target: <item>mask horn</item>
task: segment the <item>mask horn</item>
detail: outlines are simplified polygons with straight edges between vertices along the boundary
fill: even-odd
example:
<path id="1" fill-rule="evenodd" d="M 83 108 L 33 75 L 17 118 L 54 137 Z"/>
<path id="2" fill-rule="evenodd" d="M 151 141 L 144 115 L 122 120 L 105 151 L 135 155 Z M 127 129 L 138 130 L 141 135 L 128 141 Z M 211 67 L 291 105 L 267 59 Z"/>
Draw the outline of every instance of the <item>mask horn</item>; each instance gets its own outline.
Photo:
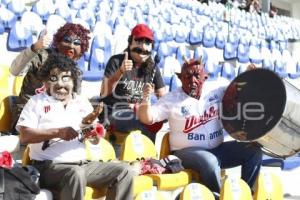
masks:
<path id="1" fill-rule="evenodd" d="M 202 66 L 202 55 L 201 55 L 198 60 L 200 66 L 201 64 Z"/>
<path id="2" fill-rule="evenodd" d="M 186 64 L 189 64 L 189 62 L 183 54 L 182 58 Z"/>

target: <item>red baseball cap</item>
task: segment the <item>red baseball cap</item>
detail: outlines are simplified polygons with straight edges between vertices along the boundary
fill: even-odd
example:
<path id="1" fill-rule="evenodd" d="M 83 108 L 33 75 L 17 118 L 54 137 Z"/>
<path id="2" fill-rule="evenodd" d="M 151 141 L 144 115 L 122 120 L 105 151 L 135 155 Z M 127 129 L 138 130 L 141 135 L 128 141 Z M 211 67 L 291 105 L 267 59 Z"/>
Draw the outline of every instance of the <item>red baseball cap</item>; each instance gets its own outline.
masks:
<path id="1" fill-rule="evenodd" d="M 146 38 L 152 41 L 154 40 L 154 36 L 152 31 L 147 25 L 143 24 L 139 24 L 135 26 L 132 30 L 131 35 L 133 36 L 137 39 L 142 38 Z"/>

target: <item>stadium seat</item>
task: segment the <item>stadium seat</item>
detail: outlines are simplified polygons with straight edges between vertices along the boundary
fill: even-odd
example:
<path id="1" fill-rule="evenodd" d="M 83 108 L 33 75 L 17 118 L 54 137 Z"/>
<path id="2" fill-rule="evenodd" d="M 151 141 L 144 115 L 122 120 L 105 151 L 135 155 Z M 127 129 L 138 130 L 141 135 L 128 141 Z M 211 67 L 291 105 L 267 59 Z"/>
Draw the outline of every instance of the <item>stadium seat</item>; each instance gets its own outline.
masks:
<path id="1" fill-rule="evenodd" d="M 205 70 L 208 75 L 208 80 L 217 80 L 217 79 L 219 76 L 219 74 L 221 70 L 220 65 L 219 65 L 216 63 L 212 61 L 207 61 L 209 62 L 206 62 L 205 66 Z"/>
<path id="2" fill-rule="evenodd" d="M 14 78 L 13 85 L 13 92 L 12 94 L 16 96 L 18 96 L 20 92 L 23 82 L 24 76 L 17 76 Z"/>
<path id="3" fill-rule="evenodd" d="M 105 62 L 104 63 L 105 57 L 105 53 L 103 49 L 94 49 L 91 55 L 89 66 L 87 71 L 84 71 L 83 78 L 84 80 L 91 81 L 98 81 L 102 79 L 104 74 Z"/>
<path id="4" fill-rule="evenodd" d="M 20 21 L 17 21 L 13 26 L 9 33 L 7 45 L 7 49 L 10 51 L 20 51 L 30 46 L 33 42 L 32 34 L 31 34 L 30 30 L 24 27 L 23 24 L 22 25 Z"/>
<path id="5" fill-rule="evenodd" d="M 145 191 L 140 193 L 136 196 L 135 200 L 165 200 L 164 196 L 158 191 L 156 190 L 148 190 L 150 191 Z"/>
<path id="6" fill-rule="evenodd" d="M 20 0 L 10 0 L 12 1 L 8 4 L 7 8 L 13 12 L 17 18 L 21 17 L 24 12 L 26 11 L 25 2 L 26 1 Z"/>
<path id="7" fill-rule="evenodd" d="M 220 49 L 224 49 L 226 38 L 225 39 L 225 34 L 222 32 L 218 32 L 216 36 L 216 41 L 215 46 Z"/>
<path id="8" fill-rule="evenodd" d="M 57 7 L 55 11 L 55 15 L 57 15 L 61 17 L 65 20 L 67 21 L 71 21 L 72 13 L 73 10 L 70 8 L 69 7 L 67 3 L 65 4 L 59 4 L 61 5 Z"/>
<path id="9" fill-rule="evenodd" d="M 90 27 L 94 27 L 95 23 L 96 20 L 93 12 L 91 12 L 91 10 L 87 8 L 82 9 L 78 10 L 77 14 L 76 15 L 77 18 L 81 18 L 82 19 L 89 24 Z"/>
<path id="10" fill-rule="evenodd" d="M 50 15 L 55 13 L 55 6 L 52 0 L 42 0 L 44 1 L 39 1 L 35 3 L 32 7 L 32 11 L 38 14 L 45 23 L 48 19 Z"/>
<path id="11" fill-rule="evenodd" d="M 223 77 L 229 80 L 233 80 L 235 77 L 235 70 L 234 66 L 230 63 L 228 62 L 224 62 L 221 69 L 221 77 Z"/>
<path id="12" fill-rule="evenodd" d="M 255 64 L 261 64 L 262 60 L 261 53 L 260 49 L 258 47 L 254 45 L 250 45 L 249 48 L 249 56 L 250 62 L 251 62 Z"/>
<path id="13" fill-rule="evenodd" d="M 234 200 L 232 199 L 239 200 L 252 200 L 252 196 L 250 187 L 248 186 L 246 182 L 239 178 L 235 177 L 226 177 L 222 186 L 220 196 L 220 200 Z"/>
<path id="14" fill-rule="evenodd" d="M 180 200 L 202 200 L 200 199 L 207 200 L 215 200 L 215 198 L 212 192 L 205 186 L 199 183 L 191 183 L 187 185 L 186 185 L 180 195 Z"/>
<path id="15" fill-rule="evenodd" d="M 262 64 L 262 68 L 268 69 L 272 71 L 274 71 L 274 64 L 272 60 L 270 59 L 266 59 L 268 58 L 264 59 L 263 58 Z"/>
<path id="16" fill-rule="evenodd" d="M 137 131 L 133 131 L 129 133 L 129 134 L 125 139 L 124 143 L 122 145 L 121 156 L 121 160 L 132 161 L 139 160 L 143 158 L 151 158 L 158 159 L 157 153 L 154 145 L 152 141 L 146 136 L 140 133 L 142 132 L 138 130 Z M 152 178 L 159 191 L 160 190 L 173 190 L 180 187 L 187 185 L 191 180 L 191 176 L 185 171 L 181 171 L 181 172 L 169 174 L 148 174 L 144 175 Z"/>
<path id="17" fill-rule="evenodd" d="M 190 50 L 188 49 L 189 48 L 183 45 L 182 45 L 178 47 L 176 51 L 176 59 L 179 61 L 180 65 L 181 66 L 182 66 L 184 62 L 183 57 L 183 56 L 187 59 L 193 58 L 191 56 Z"/>
<path id="18" fill-rule="evenodd" d="M 203 34 L 203 46 L 208 48 L 213 47 L 215 46 L 216 36 L 216 31 L 215 33 L 214 29 L 210 28 L 205 28 Z"/>
<path id="19" fill-rule="evenodd" d="M 16 15 L 10 10 L 9 10 L 3 6 L 0 6 L 0 23 L 2 23 L 4 29 L 8 29 L 12 28 L 15 23 L 16 23 L 17 19 Z"/>
<path id="20" fill-rule="evenodd" d="M 52 34 L 52 36 L 56 33 L 59 28 L 63 26 L 66 22 L 66 20 L 64 18 L 59 15 L 55 14 L 51 15 L 50 15 L 47 21 L 46 26 L 47 34 L 51 36 Z"/>
<path id="21" fill-rule="evenodd" d="M 191 28 L 188 38 L 189 38 L 188 40 L 190 45 L 198 45 L 202 43 L 203 37 L 203 31 L 201 31 L 195 28 L 193 28 L 192 30 Z"/>
<path id="22" fill-rule="evenodd" d="M 21 21 L 22 26 L 30 31 L 30 33 L 36 36 L 38 36 L 38 34 L 46 27 L 43 24 L 43 22 L 39 15 L 35 13 L 30 11 L 26 11 L 22 16 Z"/>
<path id="23" fill-rule="evenodd" d="M 249 58 L 249 47 L 247 45 L 239 44 L 237 50 L 237 58 L 240 63 L 248 63 L 250 61 Z"/>
<path id="24" fill-rule="evenodd" d="M 200 46 L 198 47 L 194 50 L 194 53 L 193 58 L 195 59 L 199 59 L 202 55 L 202 63 L 205 64 L 208 62 L 208 54 L 205 48 L 204 48 Z"/>
<path id="25" fill-rule="evenodd" d="M 278 76 L 282 78 L 286 78 L 288 76 L 288 72 L 287 72 L 285 67 L 286 67 L 284 62 L 281 60 L 275 60 L 274 65 L 274 72 L 277 73 Z"/>
<path id="26" fill-rule="evenodd" d="M 237 57 L 237 48 L 231 43 L 226 42 L 224 48 L 223 52 L 223 56 L 224 60 L 229 60 L 236 59 Z"/>
<path id="27" fill-rule="evenodd" d="M 281 181 L 279 177 L 273 173 L 269 171 L 265 171 L 260 173 L 256 181 L 254 193 L 253 200 L 270 199 L 279 200 L 283 200 L 283 187 Z"/>

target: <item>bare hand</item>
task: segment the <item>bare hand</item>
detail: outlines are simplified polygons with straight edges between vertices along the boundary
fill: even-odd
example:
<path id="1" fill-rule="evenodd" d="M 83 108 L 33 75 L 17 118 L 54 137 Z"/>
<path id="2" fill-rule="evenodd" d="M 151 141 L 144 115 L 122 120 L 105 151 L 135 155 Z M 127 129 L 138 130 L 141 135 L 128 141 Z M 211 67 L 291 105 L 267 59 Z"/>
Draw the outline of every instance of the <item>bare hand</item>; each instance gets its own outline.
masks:
<path id="1" fill-rule="evenodd" d="M 133 67 L 133 63 L 131 59 L 130 61 L 128 58 L 128 52 L 123 53 L 125 54 L 125 55 L 124 59 L 120 68 L 121 72 L 124 73 L 127 71 L 131 71 Z"/>
<path id="2" fill-rule="evenodd" d="M 44 35 L 41 36 L 35 44 L 34 42 L 33 49 L 35 51 L 37 51 L 41 49 L 46 48 L 49 46 L 52 41 L 52 37 L 51 39 L 47 33 L 47 31 L 46 29 Z"/>
<path id="3" fill-rule="evenodd" d="M 149 100 L 150 96 L 154 91 L 154 87 L 153 84 L 147 83 L 144 85 L 143 92 L 143 99 L 145 99 Z"/>
<path id="4" fill-rule="evenodd" d="M 78 132 L 76 131 L 71 127 L 65 127 L 63 128 L 59 128 L 58 137 L 64 140 L 68 141 L 73 139 L 77 137 L 78 136 Z"/>

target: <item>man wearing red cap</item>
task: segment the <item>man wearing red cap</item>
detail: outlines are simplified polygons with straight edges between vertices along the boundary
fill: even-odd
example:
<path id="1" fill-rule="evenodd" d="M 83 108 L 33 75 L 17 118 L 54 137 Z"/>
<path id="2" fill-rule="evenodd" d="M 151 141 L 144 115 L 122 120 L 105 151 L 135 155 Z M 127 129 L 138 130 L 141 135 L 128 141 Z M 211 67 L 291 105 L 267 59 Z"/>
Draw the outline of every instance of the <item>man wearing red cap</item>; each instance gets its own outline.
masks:
<path id="1" fill-rule="evenodd" d="M 135 114 L 138 105 L 141 100 L 143 87 L 147 83 L 153 84 L 156 96 L 160 97 L 165 94 L 165 89 L 162 77 L 160 72 L 151 56 L 154 43 L 154 36 L 152 31 L 146 24 L 137 24 L 132 30 L 131 34 L 128 39 L 128 46 L 124 53 L 112 56 L 108 62 L 104 73 L 105 77 L 102 83 L 100 96 L 106 106 L 104 111 L 100 117 L 100 121 L 104 123 L 110 123 L 114 130 L 125 132 L 138 129 L 140 130 L 154 141 L 156 135 L 150 132 L 137 118 Z"/>
<path id="2" fill-rule="evenodd" d="M 181 73 L 177 74 L 182 83 L 182 87 L 165 95 L 155 104 L 151 106 L 147 100 L 153 89 L 148 83 L 144 89 L 143 100 L 138 112 L 141 122 L 149 124 L 159 121 L 168 119 L 170 130 L 170 147 L 174 154 L 181 159 L 184 167 L 199 172 L 202 183 L 206 185 L 213 192 L 219 193 L 221 188 L 221 168 L 229 168 L 241 165 L 241 178 L 245 181 L 253 188 L 256 179 L 259 172 L 262 160 L 262 152 L 260 147 L 246 143 L 238 142 L 234 141 L 224 142 L 224 132 L 220 117 L 220 104 L 226 88 L 224 87 L 208 90 L 205 84 L 208 75 L 205 73 L 203 64 L 198 60 L 191 59 L 183 64 Z M 250 70 L 253 66 L 248 67 Z"/>

